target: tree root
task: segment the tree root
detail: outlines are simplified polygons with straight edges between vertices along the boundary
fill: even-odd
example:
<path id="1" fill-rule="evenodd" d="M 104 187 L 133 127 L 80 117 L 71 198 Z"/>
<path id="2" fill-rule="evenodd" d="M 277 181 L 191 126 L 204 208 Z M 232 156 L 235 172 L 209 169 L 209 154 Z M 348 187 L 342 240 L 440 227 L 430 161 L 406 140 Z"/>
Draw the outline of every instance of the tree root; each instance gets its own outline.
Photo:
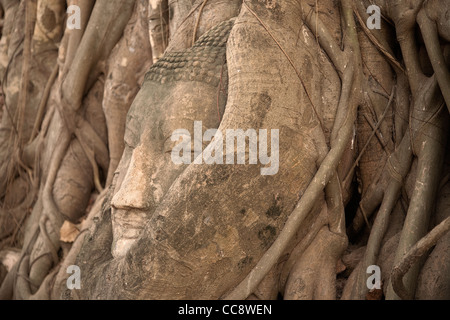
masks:
<path id="1" fill-rule="evenodd" d="M 429 249 L 435 245 L 441 237 L 447 233 L 450 229 L 450 217 L 448 217 L 425 236 L 412 247 L 409 250 L 404 256 L 400 262 L 396 264 L 392 270 L 391 279 L 392 285 L 395 292 L 401 299 L 411 299 L 412 297 L 409 290 L 405 286 L 402 279 L 409 270 L 423 255 L 427 253 Z"/>
<path id="2" fill-rule="evenodd" d="M 86 85 L 90 76 L 98 62 L 105 59 L 117 42 L 121 36 L 124 28 L 130 17 L 134 7 L 135 1 L 131 0 L 120 1 L 116 0 L 102 2 L 96 2 L 95 4 L 84 35 L 80 42 L 75 56 L 61 87 L 64 105 L 70 106 L 70 110 L 75 111 L 79 109 L 82 103 L 82 99 L 87 90 Z"/>
<path id="3" fill-rule="evenodd" d="M 295 66 L 292 60 L 280 44 L 278 40 L 274 36 L 270 30 L 266 25 L 258 16 L 248 5 L 245 0 L 244 0 L 243 5 L 259 22 L 274 41 L 287 59 L 294 70 L 307 96 L 313 110 L 316 116 L 316 117 L 320 124 L 322 129 L 324 129 L 323 121 L 314 104 L 310 94 L 308 90 L 305 85 L 305 83 L 299 71 Z"/>
<path id="4" fill-rule="evenodd" d="M 301 0 L 302 20 L 317 40 L 333 65 L 342 84 L 329 145 L 323 141 L 326 133 L 322 121 L 330 120 L 316 109 L 305 84 L 293 62 L 269 29 L 252 9 L 251 2 L 243 2 L 242 10 L 248 10 L 267 31 L 294 69 L 322 127 L 322 135 L 314 143 L 319 154 L 316 173 L 286 222 L 278 237 L 243 281 L 226 295 L 226 299 L 260 298 L 273 300 L 280 290 L 286 299 L 336 299 L 336 264 L 348 244 L 345 231 L 344 188 L 351 184 L 361 157 L 373 151 L 369 145 L 375 135 L 384 149 L 383 160 L 373 166 L 379 171 L 358 180 L 364 192 L 357 214 L 347 232 L 352 236 L 371 223 L 369 238 L 363 256 L 355 268 L 356 261 L 351 261 L 346 274 L 354 268 L 345 288 L 344 298 L 367 299 L 366 267 L 377 263 L 382 267 L 386 299 L 411 299 L 419 296 L 416 290 L 429 274 L 440 278 L 444 273 L 435 272 L 440 259 L 439 253 L 446 252 L 450 218 L 446 218 L 427 234 L 432 217 L 438 221 L 443 218 L 433 212 L 438 189 L 448 178 L 441 179 L 447 136 L 446 128 L 450 106 L 450 74 L 447 70 L 450 46 L 442 44 L 442 28 L 448 28 L 448 21 L 438 21 L 443 15 L 434 15 L 437 0 L 403 0 L 379 1 L 394 23 L 403 61 L 395 54 L 385 33 L 368 30 L 365 23 L 367 1 L 341 0 L 342 43 L 338 43 L 339 35 L 330 31 L 319 17 L 318 3 L 313 7 Z M 7 55 L 10 61 L 18 60 L 12 67 L 22 71 L 9 78 L 11 82 L 22 75 L 18 97 L 8 93 L 11 104 L 5 106 L 5 123 L 9 115 L 11 124 L 5 131 L 15 149 L 3 172 L 7 174 L 0 182 L 1 201 L 12 207 L 17 203 L 4 195 L 3 189 L 13 193 L 11 182 L 32 185 L 31 191 L 13 213 L 24 211 L 23 216 L 13 215 L 20 225 L 27 216 L 40 184 L 38 201 L 28 222 L 22 252 L 17 263 L 6 276 L 0 289 L 0 299 L 39 299 L 60 298 L 65 286 L 67 266 L 75 263 L 88 227 L 93 224 L 93 217 L 108 213 L 100 213 L 101 204 L 111 182 L 123 148 L 121 142 L 126 112 L 137 88 L 147 61 L 126 63 L 125 71 L 117 66 L 125 59 L 132 59 L 129 43 L 141 43 L 143 34 L 151 38 L 147 29 L 137 37 L 137 23 L 129 17 L 146 3 L 132 0 L 102 2 L 82 1 L 82 30 L 71 32 L 67 31 L 60 46 L 61 66 L 53 69 L 38 105 L 36 118 L 29 138 L 24 108 L 31 96 L 27 89 L 33 74 L 30 69 L 33 38 L 31 33 L 36 14 L 31 9 L 37 0 L 21 3 L 20 19 L 26 22 L 23 44 L 17 35 Z M 89 221 L 73 244 L 69 253 L 59 266 L 59 228 L 66 216 L 58 197 L 65 176 L 63 171 L 76 168 L 66 158 L 75 142 L 86 171 L 80 180 L 89 180 L 89 193 L 93 185 L 101 193 L 88 217 Z M 209 16 L 216 8 L 206 0 L 198 0 L 185 20 L 176 20 L 182 30 L 170 44 L 165 43 L 168 34 L 162 34 L 164 48 L 178 49 L 191 43 L 210 23 Z M 100 133 L 86 115 L 83 106 L 85 97 L 91 90 L 108 57 L 107 67 L 110 87 L 104 89 L 103 106 L 109 132 Z M 386 68 L 392 67 L 396 74 L 397 95 L 388 97 L 386 89 L 395 75 L 377 79 L 372 65 L 361 54 L 354 18 L 358 19 L 362 30 L 358 35 L 373 44 L 373 52 L 386 60 Z M 343 158 L 354 136 L 357 110 L 359 106 L 369 109 L 362 126 L 367 126 L 369 137 L 356 159 L 341 172 L 337 167 L 350 158 Z M 418 277 L 421 263 L 435 244 L 433 263 Z M 15 238 L 20 226 L 1 234 L 1 245 Z M 160 12 L 164 1 L 157 0 L 160 20 L 167 26 L 168 14 Z M 427 54 L 419 55 L 416 40 L 423 38 Z M 395 100 L 394 129 L 387 114 Z M 110 247 L 103 235 L 112 236 L 109 229 L 95 239 Z M 17 6 L 18 0 L 0 0 L 3 5 Z M 62 198 L 70 199 L 72 185 L 62 193 Z M 384 89 L 378 92 L 370 87 L 372 80 Z M 436 284 L 424 290 L 449 290 Z M 122 36 L 124 25 L 131 25 L 128 35 Z M 118 53 L 109 54 L 120 38 L 124 42 L 114 48 Z M 94 275 L 91 285 L 106 274 Z M 309 230 L 299 232 L 301 224 L 310 226 Z M 151 45 L 139 49 L 151 54 Z M 120 284 L 104 296 L 121 289 Z M 163 53 L 153 49 L 153 54 L 159 57 Z M 390 100 L 384 110 L 384 97 Z M 52 103 L 47 113 L 46 108 L 49 99 Z M 408 211 L 404 224 L 402 214 Z M 114 269 L 123 271 L 124 264 Z M 427 291 L 420 298 L 432 295 Z M 18 59 L 23 46 L 22 61 Z M 124 75 L 114 77 L 113 71 Z M 133 251 L 138 257 L 143 251 Z M 363 89 L 367 98 L 364 105 Z M 103 177 L 107 173 L 105 188 Z"/>
<path id="5" fill-rule="evenodd" d="M 291 271 L 285 291 L 284 298 L 288 300 L 295 299 L 309 300 L 312 299 L 325 300 L 336 299 L 336 264 L 347 245 L 347 239 L 341 235 L 330 231 L 328 226 L 324 226 L 319 232 L 314 240 Z"/>
<path id="6" fill-rule="evenodd" d="M 372 227 L 364 257 L 360 263 L 361 265 L 352 295 L 352 299 L 364 299 L 367 293 L 367 287 L 364 280 L 366 277 L 366 270 L 368 266 L 376 264 L 381 244 L 389 224 L 389 217 L 397 202 L 401 189 L 403 185 L 403 181 L 410 169 L 412 158 L 412 153 L 409 142 L 409 133 L 403 140 L 401 145 L 389 158 L 387 167 L 391 170 L 387 171 L 391 178 L 388 186 L 384 193 L 384 197 L 373 226 Z"/>
<path id="7" fill-rule="evenodd" d="M 427 15 L 423 8 L 418 14 L 417 18 L 423 37 L 428 54 L 438 83 L 447 106 L 449 113 L 450 111 L 450 73 L 448 70 L 444 56 L 442 52 L 435 22 L 430 20 Z"/>
<path id="8" fill-rule="evenodd" d="M 44 116 L 45 108 L 47 104 L 51 89 L 57 77 L 59 69 L 59 66 L 57 65 L 56 64 L 48 80 L 39 104 L 35 122 L 32 131 L 30 138 L 28 142 L 30 144 L 34 139 L 38 131 L 40 125 Z"/>
<path id="9" fill-rule="evenodd" d="M 335 67 L 339 75 L 342 77 L 344 71 L 347 58 L 343 52 L 339 48 L 338 44 L 331 36 L 329 31 L 321 20 L 316 15 L 315 11 L 311 8 L 307 11 L 306 5 L 303 1 L 301 2 L 303 15 L 303 20 L 314 35 L 315 34 L 318 39 L 321 48 L 325 51 Z"/>
<path id="10" fill-rule="evenodd" d="M 293 267 L 288 278 L 284 295 L 284 299 L 336 299 L 336 267 L 337 263 L 348 244 L 347 237 L 345 233 L 345 217 L 342 197 L 342 193 L 338 176 L 335 174 L 328 184 L 325 189 L 327 203 L 325 209 L 327 216 L 327 224 L 322 227 L 314 238 L 314 240 L 309 246 Z M 320 270 L 319 274 L 316 270 Z"/>
<path id="11" fill-rule="evenodd" d="M 104 94 L 102 105 L 107 127 L 107 137 L 109 153 L 109 167 L 107 173 L 105 186 L 109 186 L 112 181 L 113 175 L 116 170 L 124 149 L 124 143 L 123 139 L 125 130 L 126 119 L 126 115 L 142 83 L 144 75 L 152 64 L 152 50 L 149 39 L 149 15 L 148 8 L 141 2 L 137 2 L 135 10 L 131 19 L 125 28 L 123 37 L 117 44 L 108 59 Z M 139 44 L 133 46 L 134 50 L 130 51 L 130 44 Z"/>
<path id="12" fill-rule="evenodd" d="M 355 13 L 361 27 L 365 34 L 381 53 L 386 57 L 388 61 L 397 72 L 399 71 L 405 74 L 405 70 L 402 66 L 394 56 L 394 54 L 392 50 L 389 46 L 384 38 L 380 37 L 378 32 L 374 32 L 368 29 L 365 20 L 362 16 L 364 16 L 367 20 L 366 8 L 363 3 L 364 2 L 357 0 L 359 1 L 355 1 Z"/>
<path id="13" fill-rule="evenodd" d="M 162 57 L 167 47 L 169 38 L 169 17 L 170 19 L 168 4 L 168 0 L 148 0 L 148 28 L 147 33 L 148 33 L 151 46 L 152 56 L 152 62 L 154 63 Z M 201 13 L 206 3 L 204 3 L 201 8 L 197 21 L 201 20 L 200 19 Z M 195 38 L 195 31 L 194 36 Z"/>
<path id="14" fill-rule="evenodd" d="M 346 41 L 349 58 L 352 62 L 348 64 L 343 75 L 343 90 L 348 90 L 349 95 L 342 95 L 339 104 L 338 110 L 345 110 L 346 117 L 340 121 L 336 120 L 334 132 L 334 145 L 326 156 L 295 209 L 288 218 L 284 227 L 275 241 L 263 256 L 254 268 L 238 286 L 230 293 L 226 295 L 225 299 L 237 300 L 246 298 L 255 290 L 257 286 L 264 277 L 277 262 L 281 254 L 289 244 L 302 222 L 308 215 L 327 184 L 336 172 L 336 169 L 345 149 L 352 137 L 353 133 L 353 125 L 355 121 L 357 108 L 361 97 L 360 93 L 359 80 L 360 75 L 356 68 L 361 65 L 360 59 L 361 59 L 356 31 L 356 27 L 353 17 L 353 13 L 350 1 L 344 0 L 342 3 L 348 36 Z"/>
<path id="15" fill-rule="evenodd" d="M 370 142 L 375 135 L 378 131 L 378 127 L 379 128 L 392 104 L 395 92 L 395 88 L 393 88 L 389 101 L 384 111 L 375 127 L 373 129 L 371 135 L 370 135 L 362 149 L 361 149 L 357 158 L 349 171 L 349 174 L 344 178 L 343 183 L 345 184 L 347 180 L 351 177 L 351 174 L 356 167 L 358 165 L 361 158 L 369 145 Z"/>
<path id="16" fill-rule="evenodd" d="M 208 0 L 204 0 L 199 10 L 198 16 L 196 22 L 193 33 L 192 40 L 192 46 L 194 45 L 197 37 L 197 32 L 200 21 L 201 15 L 206 4 Z"/>
<path id="17" fill-rule="evenodd" d="M 80 30 L 65 31 L 63 41 L 67 41 L 61 45 L 66 49 L 65 58 L 63 62 L 65 64 L 62 68 L 61 74 L 66 78 L 68 72 L 71 67 L 79 46 L 82 38 L 84 34 L 96 0 L 86 0 L 82 1 L 77 1 L 77 5 L 80 7 L 80 11 L 84 13 L 80 16 Z M 71 2 L 73 5 L 73 0 Z"/>
<path id="18" fill-rule="evenodd" d="M 279 288 L 281 292 L 285 292 L 286 283 L 294 266 L 298 263 L 306 249 L 311 245 L 319 232 L 322 228 L 328 224 L 328 211 L 326 205 L 322 205 L 321 210 L 317 214 L 317 219 L 316 217 L 310 226 L 308 232 L 304 235 L 300 235 L 301 239 L 302 239 L 295 247 L 291 252 L 288 259 L 284 262 L 283 267 L 280 273 Z"/>
<path id="19" fill-rule="evenodd" d="M 94 221 L 94 218 L 99 216 L 103 204 L 106 196 L 110 189 L 105 189 L 97 198 L 93 206 L 86 219 L 83 223 L 79 234 L 73 243 L 70 250 L 68 254 L 62 262 L 58 267 L 56 271 L 54 283 L 50 295 L 52 299 L 59 299 L 61 296 L 61 294 L 66 287 L 66 282 L 69 275 L 67 272 L 67 266 L 75 264 L 76 259 L 79 252 L 83 244 L 85 237 Z"/>
<path id="20" fill-rule="evenodd" d="M 424 93 L 421 99 L 416 101 L 413 111 L 413 119 L 411 123 L 412 129 L 411 138 L 413 142 L 412 147 L 418 157 L 418 165 L 416 181 L 414 191 L 410 201 L 409 207 L 396 255 L 395 262 L 397 265 L 404 255 L 420 238 L 424 236 L 428 228 L 431 214 L 434 209 L 434 205 L 438 187 L 440 182 L 441 169 L 442 169 L 447 137 L 446 122 L 448 119 L 448 114 L 442 114 L 443 107 L 436 80 L 432 76 L 421 88 Z M 415 290 L 420 266 L 416 263 L 405 276 L 405 286 L 408 292 L 408 297 L 413 297 Z M 389 284 L 386 299 L 396 299 L 398 297 Z"/>

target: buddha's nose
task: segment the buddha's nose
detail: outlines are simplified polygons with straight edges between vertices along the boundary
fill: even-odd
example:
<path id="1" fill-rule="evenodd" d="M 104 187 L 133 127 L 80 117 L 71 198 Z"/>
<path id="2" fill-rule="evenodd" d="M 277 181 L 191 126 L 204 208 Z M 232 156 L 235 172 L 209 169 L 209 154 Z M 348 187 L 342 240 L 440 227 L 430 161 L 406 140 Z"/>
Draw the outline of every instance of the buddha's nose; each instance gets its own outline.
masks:
<path id="1" fill-rule="evenodd" d="M 119 189 L 113 197 L 111 203 L 114 208 L 119 209 L 137 209 L 144 210 L 152 208 L 153 200 L 151 190 L 151 175 L 150 158 L 148 153 L 145 153 L 144 147 L 141 145 L 134 149 L 130 161 L 126 174 L 119 188 Z"/>

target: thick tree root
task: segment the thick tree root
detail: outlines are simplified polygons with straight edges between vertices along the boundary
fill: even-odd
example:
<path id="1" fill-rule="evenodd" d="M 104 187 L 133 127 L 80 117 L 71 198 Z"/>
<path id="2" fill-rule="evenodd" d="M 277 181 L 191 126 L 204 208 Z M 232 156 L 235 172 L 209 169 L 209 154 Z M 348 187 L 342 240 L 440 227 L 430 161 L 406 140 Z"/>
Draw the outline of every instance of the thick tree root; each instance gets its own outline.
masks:
<path id="1" fill-rule="evenodd" d="M 433 246 L 438 242 L 438 240 L 450 230 L 450 217 L 448 217 L 431 231 L 411 248 L 409 250 L 398 264 L 393 268 L 391 276 L 391 280 L 393 288 L 396 294 L 402 299 L 411 299 L 410 293 L 403 283 L 403 278 L 412 266 Z"/>
<path id="2" fill-rule="evenodd" d="M 413 194 L 411 198 L 407 215 L 397 251 L 395 263 L 398 263 L 407 250 L 426 234 L 428 228 L 431 215 L 434 210 L 434 206 L 446 151 L 448 113 L 443 108 L 442 99 L 437 89 L 437 84 L 435 79 L 431 78 L 423 87 L 425 91 L 423 97 L 426 102 L 416 101 L 413 111 L 414 119 L 411 124 L 413 130 L 413 135 L 411 138 L 413 143 L 412 147 L 418 157 L 418 165 L 416 183 Z M 415 264 L 409 271 L 404 280 L 407 288 L 409 297 L 413 297 L 416 287 L 418 274 L 420 270 L 419 264 Z M 397 297 L 389 285 L 386 297 L 389 299 Z M 431 104 L 427 104 L 428 100 Z"/>
<path id="3" fill-rule="evenodd" d="M 341 235 L 330 231 L 328 227 L 324 226 L 320 231 L 312 243 L 304 253 L 301 258 L 292 270 L 288 280 L 284 296 L 285 299 L 304 300 L 332 300 L 336 299 L 336 267 L 337 261 L 341 256 L 347 245 L 347 239 Z"/>

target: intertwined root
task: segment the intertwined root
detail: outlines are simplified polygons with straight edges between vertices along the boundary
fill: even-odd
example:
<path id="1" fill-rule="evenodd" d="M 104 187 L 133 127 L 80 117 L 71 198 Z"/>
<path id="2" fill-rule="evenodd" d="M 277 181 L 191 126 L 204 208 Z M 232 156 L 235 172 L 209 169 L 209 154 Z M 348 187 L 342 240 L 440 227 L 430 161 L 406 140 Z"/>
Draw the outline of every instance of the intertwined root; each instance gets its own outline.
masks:
<path id="1" fill-rule="evenodd" d="M 277 58 L 289 63 L 312 107 L 309 117 L 320 124 L 320 130 L 312 132 L 318 157 L 312 180 L 272 246 L 250 269 L 247 277 L 225 296 L 230 298 L 265 297 L 276 298 L 278 290 L 288 299 L 332 299 L 337 296 L 336 267 L 348 278 L 341 297 L 351 299 L 364 299 L 372 295 L 366 285 L 367 266 L 381 265 L 384 296 L 389 299 L 450 298 L 449 279 L 448 187 L 448 151 L 448 128 L 450 105 L 450 46 L 449 3 L 445 1 L 406 0 L 376 1 L 389 25 L 383 22 L 382 30 L 370 30 L 365 26 L 367 1 L 342 0 L 339 8 L 330 2 L 300 1 L 301 11 L 296 21 L 303 20 L 297 37 L 317 37 L 317 63 L 332 61 L 341 90 L 336 96 L 337 110 L 323 110 L 317 106 L 316 75 L 306 78 L 296 63 L 296 46 L 283 43 L 279 36 L 288 21 L 281 21 L 280 8 L 287 8 L 292 2 L 234 1 L 227 6 L 223 1 L 128 1 L 80 2 L 83 14 L 80 32 L 64 30 L 64 0 L 2 0 L 4 23 L 0 45 L 0 72 L 5 104 L 0 129 L 0 249 L 19 245 L 22 249 L 17 264 L 7 272 L 0 266 L 0 298 L 59 298 L 65 286 L 65 268 L 75 262 L 88 227 L 100 215 L 102 203 L 122 154 L 126 113 L 140 87 L 144 73 L 159 57 L 162 68 L 181 63 L 174 52 L 186 49 L 210 27 L 215 5 L 227 20 L 239 6 L 277 51 Z M 60 242 L 59 230 L 65 219 L 77 223 L 90 210 L 88 221 L 72 246 Z M 346 231 L 344 207 L 357 188 L 351 189 L 356 173 L 361 197 L 356 214 Z M 342 18 L 341 33 L 326 28 Z M 93 193 L 101 193 L 91 210 L 86 209 Z M 347 238 L 358 243 L 356 252 L 348 245 Z M 169 21 L 168 8 L 178 8 Z M 331 12 L 342 12 L 334 22 Z M 311 230 L 304 232 L 305 223 L 311 223 Z M 402 59 L 394 48 L 398 43 Z M 155 76 L 155 80 L 161 83 L 162 77 Z"/>

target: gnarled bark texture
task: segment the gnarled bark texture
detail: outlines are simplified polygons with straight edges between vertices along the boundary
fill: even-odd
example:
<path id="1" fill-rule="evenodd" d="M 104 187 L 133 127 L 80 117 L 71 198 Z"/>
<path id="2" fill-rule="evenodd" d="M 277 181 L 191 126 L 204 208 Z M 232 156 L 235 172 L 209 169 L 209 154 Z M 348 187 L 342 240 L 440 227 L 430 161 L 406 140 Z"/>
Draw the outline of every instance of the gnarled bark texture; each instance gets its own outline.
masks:
<path id="1" fill-rule="evenodd" d="M 0 45 L 0 79 L 3 96 L 0 129 L 0 299 L 450 299 L 449 178 L 450 158 L 448 132 L 450 117 L 450 5 L 449 1 L 387 0 L 125 0 L 98 1 L 78 0 L 0 0 L 2 22 Z M 66 282 L 70 264 L 81 269 L 81 289 L 69 289 Z M 71 4 L 80 7 L 79 29 L 68 28 L 66 10 Z M 381 266 L 381 289 L 367 286 L 369 266 Z M 186 140 L 182 152 L 188 162 L 178 163 L 172 157 Z M 380 7 L 380 18 L 366 12 L 370 4 Z M 373 19 L 379 18 L 380 29 L 370 27 Z M 226 138 L 234 132 L 237 141 Z"/>

